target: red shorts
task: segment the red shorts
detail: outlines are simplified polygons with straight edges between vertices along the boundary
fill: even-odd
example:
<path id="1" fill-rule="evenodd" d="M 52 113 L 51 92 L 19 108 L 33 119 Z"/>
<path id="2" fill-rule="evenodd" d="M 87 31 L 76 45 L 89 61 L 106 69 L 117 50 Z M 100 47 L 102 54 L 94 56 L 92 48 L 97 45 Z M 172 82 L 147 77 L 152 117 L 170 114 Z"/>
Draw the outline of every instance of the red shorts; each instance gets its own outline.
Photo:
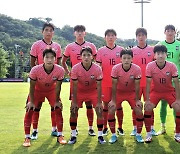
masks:
<path id="1" fill-rule="evenodd" d="M 171 107 L 172 103 L 174 103 L 176 99 L 176 96 L 175 91 L 170 92 L 166 93 L 161 93 L 153 91 L 151 91 L 150 94 L 150 102 L 154 104 L 156 107 L 157 105 L 158 104 L 161 99 L 162 101 L 162 99 L 167 101 L 170 107 Z"/>
<path id="2" fill-rule="evenodd" d="M 49 91 L 50 92 L 46 92 L 36 91 L 35 89 L 34 96 L 34 103 L 36 108 L 38 108 L 38 107 L 41 103 L 45 101 L 45 98 L 47 98 L 50 105 L 53 106 L 54 106 L 56 99 L 56 97 L 55 90 Z M 31 101 L 30 100 L 30 98 L 28 95 L 28 99 L 27 102 Z"/>
<path id="3" fill-rule="evenodd" d="M 117 90 L 116 100 L 117 104 L 116 102 L 117 106 L 122 105 L 120 104 L 124 101 L 127 101 L 131 107 L 132 109 L 136 106 L 135 93 L 136 92 L 129 92 L 131 93 L 125 92 L 121 93 L 123 92 L 119 93 Z"/>
<path id="4" fill-rule="evenodd" d="M 111 101 L 112 97 L 112 87 L 102 87 L 102 101 L 106 103 L 109 103 Z"/>
<path id="5" fill-rule="evenodd" d="M 80 108 L 84 107 L 81 105 L 83 105 L 83 101 L 84 102 L 90 101 L 94 108 L 96 107 L 98 100 L 97 91 L 92 91 L 94 92 L 90 91 L 85 91 L 87 92 L 78 92 L 77 95 L 77 99 L 78 107 Z M 72 97 L 73 99 L 73 96 Z"/>
<path id="6" fill-rule="evenodd" d="M 142 95 L 145 102 L 146 98 L 146 87 L 140 87 L 140 97 L 142 97 Z"/>

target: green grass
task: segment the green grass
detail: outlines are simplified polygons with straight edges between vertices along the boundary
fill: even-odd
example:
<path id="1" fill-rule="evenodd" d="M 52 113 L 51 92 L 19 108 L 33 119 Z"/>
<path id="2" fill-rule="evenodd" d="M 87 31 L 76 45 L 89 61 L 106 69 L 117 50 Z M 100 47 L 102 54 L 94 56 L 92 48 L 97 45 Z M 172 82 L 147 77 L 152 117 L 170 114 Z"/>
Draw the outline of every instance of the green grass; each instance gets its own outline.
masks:
<path id="1" fill-rule="evenodd" d="M 123 103 L 124 113 L 124 120 L 123 127 L 125 131 L 125 136 L 119 136 L 118 140 L 115 144 L 111 144 L 107 143 L 103 145 L 98 144 L 97 137 L 90 137 L 87 133 L 88 127 L 85 108 L 79 110 L 78 128 L 79 132 L 77 144 L 73 145 L 60 145 L 56 143 L 56 138 L 50 136 L 51 130 L 50 112 L 50 108 L 47 100 L 43 105 L 40 115 L 39 130 L 39 137 L 37 141 L 32 141 L 32 146 L 28 148 L 23 147 L 22 144 L 24 140 L 23 121 L 25 111 L 24 107 L 29 88 L 29 83 L 0 83 L 0 154 L 7 154 L 11 153 L 15 154 L 26 153 L 69 153 L 67 154 L 75 153 L 79 154 L 86 153 L 137 153 L 139 154 L 144 153 L 148 154 L 149 153 L 180 153 L 180 144 L 174 141 L 174 121 L 172 113 L 172 110 L 168 109 L 167 126 L 167 134 L 156 137 L 153 137 L 153 142 L 149 144 L 139 144 L 129 135 L 132 129 L 131 111 L 129 105 L 125 102 Z M 68 99 L 69 95 L 69 83 L 63 83 L 61 97 L 63 102 L 64 108 L 63 112 L 64 122 L 64 134 L 66 139 L 68 140 L 70 136 L 69 117 L 69 113 L 70 103 Z M 155 128 L 157 131 L 160 127 L 159 112 L 159 105 L 155 111 Z M 94 120 L 94 128 L 97 133 L 96 120 Z M 106 138 L 105 136 L 106 142 L 110 137 L 110 133 Z M 143 135 L 145 138 L 145 130 L 143 127 Z"/>

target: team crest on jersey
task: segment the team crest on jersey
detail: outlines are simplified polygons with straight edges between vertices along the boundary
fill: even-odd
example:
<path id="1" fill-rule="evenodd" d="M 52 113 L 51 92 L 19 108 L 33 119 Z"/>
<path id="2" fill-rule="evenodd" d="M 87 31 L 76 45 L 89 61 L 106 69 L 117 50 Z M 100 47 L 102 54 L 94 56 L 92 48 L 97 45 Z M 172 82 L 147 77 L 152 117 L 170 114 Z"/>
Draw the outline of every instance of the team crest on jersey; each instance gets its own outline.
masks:
<path id="1" fill-rule="evenodd" d="M 179 46 L 176 46 L 176 51 L 179 51 Z"/>
<path id="2" fill-rule="evenodd" d="M 57 80 L 57 77 L 55 76 L 54 75 L 53 80 Z"/>
<path id="3" fill-rule="evenodd" d="M 151 52 L 149 50 L 147 54 L 149 56 L 151 56 Z"/>
<path id="4" fill-rule="evenodd" d="M 90 78 L 93 79 L 96 77 L 93 75 L 91 75 Z"/>
<path id="5" fill-rule="evenodd" d="M 166 75 L 169 76 L 170 74 L 170 72 L 166 72 Z"/>
<path id="6" fill-rule="evenodd" d="M 117 58 L 120 57 L 120 52 L 116 52 L 116 56 Z"/>
<path id="7" fill-rule="evenodd" d="M 134 79 L 134 75 L 130 75 L 130 79 Z"/>

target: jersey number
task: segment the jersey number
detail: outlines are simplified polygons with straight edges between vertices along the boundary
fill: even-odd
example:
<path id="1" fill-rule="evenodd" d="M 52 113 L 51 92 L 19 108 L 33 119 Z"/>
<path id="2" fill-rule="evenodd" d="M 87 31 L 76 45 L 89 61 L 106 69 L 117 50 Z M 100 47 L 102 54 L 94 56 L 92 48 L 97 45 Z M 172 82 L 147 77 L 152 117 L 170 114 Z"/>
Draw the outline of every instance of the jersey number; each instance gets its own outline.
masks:
<path id="1" fill-rule="evenodd" d="M 113 58 L 114 59 L 109 59 L 110 63 L 110 65 L 115 65 L 116 63 L 115 64 L 115 59 Z"/>
<path id="2" fill-rule="evenodd" d="M 89 81 L 85 81 L 85 86 L 89 86 Z"/>
<path id="3" fill-rule="evenodd" d="M 141 58 L 142 62 L 142 64 L 146 64 L 146 58 Z"/>
<path id="4" fill-rule="evenodd" d="M 81 58 L 81 54 L 77 54 L 77 60 L 83 60 Z"/>
<path id="5" fill-rule="evenodd" d="M 164 78 L 160 78 L 160 82 L 161 84 L 165 84 L 166 83 L 166 79 Z"/>
<path id="6" fill-rule="evenodd" d="M 173 52 L 167 52 L 167 58 L 174 58 Z"/>

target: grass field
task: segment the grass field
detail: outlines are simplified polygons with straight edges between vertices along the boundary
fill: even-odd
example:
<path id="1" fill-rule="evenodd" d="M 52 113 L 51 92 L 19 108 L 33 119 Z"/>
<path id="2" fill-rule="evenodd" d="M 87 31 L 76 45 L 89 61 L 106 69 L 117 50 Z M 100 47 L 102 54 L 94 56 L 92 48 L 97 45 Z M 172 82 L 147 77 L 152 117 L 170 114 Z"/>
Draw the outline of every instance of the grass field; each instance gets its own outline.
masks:
<path id="1" fill-rule="evenodd" d="M 51 131 L 50 112 L 50 108 L 47 102 L 44 103 L 40 114 L 39 131 L 39 137 L 37 141 L 32 141 L 32 146 L 28 148 L 23 147 L 22 144 L 24 140 L 23 121 L 25 111 L 24 107 L 29 87 L 29 83 L 0 83 L 0 154 L 6 154 L 13 153 L 11 154 L 32 153 L 66 153 L 70 154 L 97 153 L 99 154 L 104 153 L 137 153 L 139 154 L 144 153 L 148 154 L 149 153 L 153 154 L 158 153 L 162 154 L 167 153 L 173 153 L 177 154 L 180 153 L 180 144 L 174 141 L 174 120 L 172 114 L 172 110 L 168 109 L 167 126 L 168 130 L 166 135 L 162 135 L 157 137 L 153 137 L 153 142 L 149 144 L 142 144 L 136 143 L 135 139 L 129 135 L 132 129 L 131 112 L 129 105 L 125 102 L 123 102 L 124 114 L 124 119 L 123 128 L 125 131 L 125 136 L 118 136 L 118 142 L 112 145 L 107 142 L 106 144 L 102 145 L 98 144 L 97 137 L 90 137 L 87 133 L 88 127 L 85 109 L 80 109 L 79 112 L 78 127 L 79 133 L 77 143 L 73 145 L 60 145 L 56 143 L 56 138 L 50 136 Z M 68 140 L 70 136 L 69 117 L 69 111 L 70 103 L 68 99 L 69 95 L 69 83 L 63 83 L 61 97 L 63 102 L 64 108 L 63 112 L 64 122 L 64 134 L 66 139 Z M 160 127 L 159 112 L 159 105 L 155 110 L 155 128 L 157 131 Z M 97 133 L 96 123 L 96 119 L 94 123 L 94 128 Z M 105 139 L 108 141 L 110 137 L 110 133 Z M 143 135 L 145 138 L 145 129 L 143 129 Z"/>

